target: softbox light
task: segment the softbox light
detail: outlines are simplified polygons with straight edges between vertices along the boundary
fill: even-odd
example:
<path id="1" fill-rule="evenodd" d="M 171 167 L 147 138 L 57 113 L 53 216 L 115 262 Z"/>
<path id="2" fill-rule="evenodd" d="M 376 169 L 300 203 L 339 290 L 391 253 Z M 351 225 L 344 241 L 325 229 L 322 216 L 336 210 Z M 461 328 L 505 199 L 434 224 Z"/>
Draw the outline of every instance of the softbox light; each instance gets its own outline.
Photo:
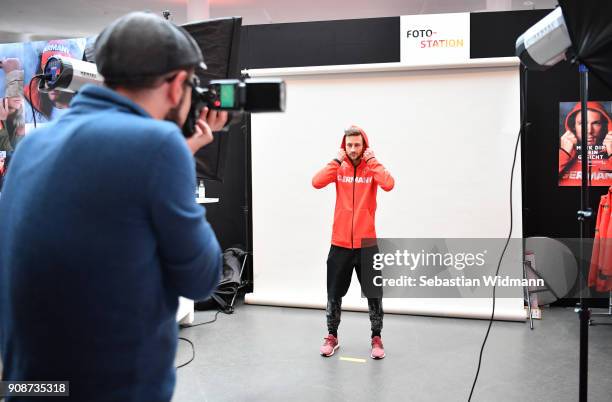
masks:
<path id="1" fill-rule="evenodd" d="M 207 70 L 198 74 L 203 83 L 213 79 L 238 78 L 240 74 L 238 60 L 239 56 L 241 17 L 230 17 L 187 24 L 183 26 L 194 38 L 201 49 L 207 66 Z M 228 132 L 217 135 L 212 143 L 199 150 L 195 155 L 197 177 L 219 181 L 223 181 L 225 161 L 228 151 Z"/>
<path id="2" fill-rule="evenodd" d="M 593 74 L 607 85 L 612 88 L 612 1 L 606 0 L 590 0 L 586 1 L 566 0 L 559 0 L 569 35 L 571 40 L 574 57 L 588 68 L 589 72 Z"/>

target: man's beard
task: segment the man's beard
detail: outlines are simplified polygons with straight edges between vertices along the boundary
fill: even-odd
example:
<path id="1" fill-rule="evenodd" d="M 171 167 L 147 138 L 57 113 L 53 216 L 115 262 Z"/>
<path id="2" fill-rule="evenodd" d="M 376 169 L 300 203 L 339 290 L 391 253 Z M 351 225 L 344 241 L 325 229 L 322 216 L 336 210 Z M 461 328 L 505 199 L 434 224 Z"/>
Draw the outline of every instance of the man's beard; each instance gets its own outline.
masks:
<path id="1" fill-rule="evenodd" d="M 182 126 L 180 119 L 179 112 L 181 104 L 180 103 L 177 107 L 170 109 L 164 118 L 164 120 L 172 122 L 176 124 L 180 129 Z"/>
<path id="2" fill-rule="evenodd" d="M 182 106 L 188 91 L 184 91 L 181 99 L 179 103 L 176 107 L 170 109 L 164 118 L 164 120 L 172 122 L 176 124 L 181 129 L 184 124 L 184 120 L 182 123 L 180 117 L 180 112 L 181 106 Z"/>
<path id="3" fill-rule="evenodd" d="M 359 162 L 363 154 L 361 154 L 363 153 L 359 154 L 353 158 L 349 153 L 349 158 L 352 162 L 356 163 Z"/>

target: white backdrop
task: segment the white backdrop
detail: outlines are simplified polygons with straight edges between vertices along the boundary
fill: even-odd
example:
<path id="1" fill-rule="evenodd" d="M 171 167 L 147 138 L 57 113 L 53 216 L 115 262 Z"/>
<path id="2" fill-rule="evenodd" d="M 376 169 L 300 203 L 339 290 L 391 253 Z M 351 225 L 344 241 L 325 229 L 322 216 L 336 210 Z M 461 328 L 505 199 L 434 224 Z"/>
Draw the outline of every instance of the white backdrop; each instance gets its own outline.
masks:
<path id="1" fill-rule="evenodd" d="M 509 228 L 509 183 L 514 147 L 520 124 L 519 99 L 519 72 L 517 58 L 474 61 L 460 65 L 420 66 L 418 70 L 396 65 L 343 66 L 249 71 L 250 76 L 282 76 L 287 84 L 287 113 L 252 115 L 252 142 L 254 293 L 247 295 L 246 303 L 324 308 L 326 301 L 326 259 L 330 244 L 336 186 L 315 190 L 311 185 L 312 176 L 337 154 L 344 129 L 353 123 L 362 127 L 369 136 L 371 149 L 396 179 L 395 189 L 388 193 L 379 189 L 376 223 L 378 237 L 417 238 L 506 238 Z M 490 317 L 491 299 L 384 299 L 385 312 L 484 318 Z M 523 320 L 525 316 L 521 288 L 516 288 L 516 298 L 498 299 L 495 316 L 500 319 Z M 514 207 L 514 237 L 522 237 L 520 163 L 516 165 L 513 197 Z M 343 305 L 344 309 L 365 310 L 368 304 L 361 297 L 355 274 Z M 503 269 L 521 278 L 521 250 L 514 250 Z"/>

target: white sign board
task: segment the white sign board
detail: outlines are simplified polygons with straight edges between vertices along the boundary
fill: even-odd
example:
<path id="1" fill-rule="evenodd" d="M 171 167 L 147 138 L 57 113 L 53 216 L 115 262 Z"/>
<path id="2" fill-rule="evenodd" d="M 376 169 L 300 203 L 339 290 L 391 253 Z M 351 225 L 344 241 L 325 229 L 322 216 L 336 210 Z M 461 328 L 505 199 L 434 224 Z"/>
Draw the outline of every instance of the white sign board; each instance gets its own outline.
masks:
<path id="1" fill-rule="evenodd" d="M 466 61 L 470 59 L 470 13 L 456 13 L 454 14 L 439 14 L 409 15 L 400 17 L 400 30 L 401 62 L 408 65 L 433 64 Z"/>

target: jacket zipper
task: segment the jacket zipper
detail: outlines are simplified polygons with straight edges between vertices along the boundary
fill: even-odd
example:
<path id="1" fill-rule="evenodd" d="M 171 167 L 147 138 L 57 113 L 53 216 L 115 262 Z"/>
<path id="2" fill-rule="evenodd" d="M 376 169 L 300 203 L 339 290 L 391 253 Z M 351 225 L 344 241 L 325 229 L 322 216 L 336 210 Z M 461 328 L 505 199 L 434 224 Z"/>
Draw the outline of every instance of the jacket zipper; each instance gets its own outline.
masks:
<path id="1" fill-rule="evenodd" d="M 355 196 L 355 186 L 356 172 L 357 168 L 358 167 L 354 166 L 353 187 L 352 208 L 352 216 L 351 237 L 351 249 L 354 249 L 354 216 Z"/>

